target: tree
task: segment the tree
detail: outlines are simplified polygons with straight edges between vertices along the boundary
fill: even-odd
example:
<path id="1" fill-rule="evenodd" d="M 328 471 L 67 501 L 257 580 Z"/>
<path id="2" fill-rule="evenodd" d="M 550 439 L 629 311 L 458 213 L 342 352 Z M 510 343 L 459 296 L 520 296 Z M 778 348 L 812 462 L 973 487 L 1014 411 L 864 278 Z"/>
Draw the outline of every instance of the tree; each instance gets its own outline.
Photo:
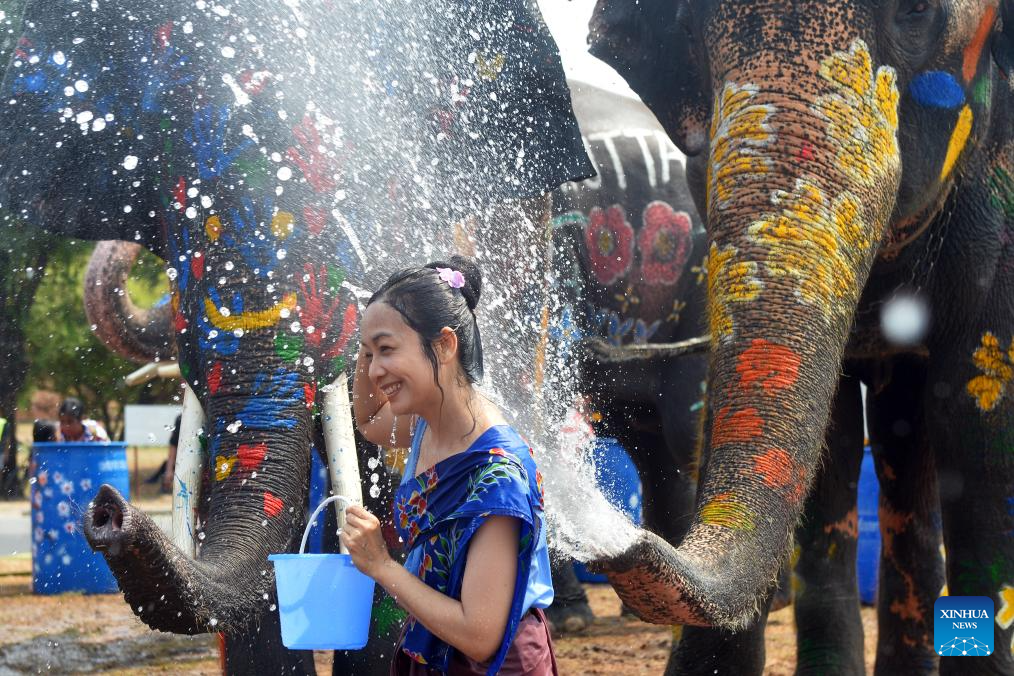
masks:
<path id="1" fill-rule="evenodd" d="M 16 437 L 14 430 L 18 394 L 25 381 L 27 366 L 23 350 L 25 325 L 34 295 L 41 279 L 41 268 L 45 266 L 50 238 L 39 231 L 16 222 L 6 214 L 0 213 L 0 239 L 4 243 L 0 251 L 0 417 L 5 418 L 11 427 L 10 434 L 0 435 L 0 499 L 8 499 L 20 496 L 20 486 L 17 478 Z M 0 0 L 0 63 L 5 69 L 15 45 L 20 29 L 23 0 Z"/>
<path id="2" fill-rule="evenodd" d="M 0 251 L 0 416 L 6 419 L 11 426 L 15 425 L 18 395 L 24 385 L 29 366 L 25 351 L 25 334 L 34 297 L 42 279 L 52 242 L 52 237 L 34 228 L 19 223 L 0 214 L 0 237 L 4 243 Z M 0 467 L 0 498 L 7 499 L 20 496 L 20 487 L 17 477 L 15 434 L 2 437 L 8 442 L 0 451 L 0 457 L 3 461 Z"/>
<path id="3" fill-rule="evenodd" d="M 122 405 L 141 399 L 168 401 L 175 387 L 170 383 L 153 382 L 144 388 L 127 388 L 122 379 L 138 366 L 110 352 L 92 333 L 83 308 L 83 280 L 94 243 L 63 239 L 53 247 L 51 257 L 31 311 L 26 334 L 30 359 L 29 378 L 33 386 L 54 390 L 65 396 L 76 396 L 82 400 L 88 413 L 102 422 L 114 439 L 123 437 Z M 158 302 L 168 289 L 163 264 L 150 253 L 139 258 L 128 284 L 128 291 L 135 302 L 142 306 Z"/>

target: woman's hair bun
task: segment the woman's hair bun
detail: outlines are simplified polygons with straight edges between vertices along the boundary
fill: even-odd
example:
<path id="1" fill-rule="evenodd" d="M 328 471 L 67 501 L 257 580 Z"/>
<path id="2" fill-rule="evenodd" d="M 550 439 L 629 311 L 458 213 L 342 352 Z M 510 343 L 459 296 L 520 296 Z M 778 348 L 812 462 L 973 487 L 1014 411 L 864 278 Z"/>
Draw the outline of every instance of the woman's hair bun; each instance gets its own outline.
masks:
<path id="1" fill-rule="evenodd" d="M 482 274 L 477 264 L 473 258 L 460 255 L 452 255 L 449 262 L 452 268 L 461 272 L 465 279 L 465 286 L 460 289 L 469 308 L 474 311 L 479 300 L 482 288 Z"/>

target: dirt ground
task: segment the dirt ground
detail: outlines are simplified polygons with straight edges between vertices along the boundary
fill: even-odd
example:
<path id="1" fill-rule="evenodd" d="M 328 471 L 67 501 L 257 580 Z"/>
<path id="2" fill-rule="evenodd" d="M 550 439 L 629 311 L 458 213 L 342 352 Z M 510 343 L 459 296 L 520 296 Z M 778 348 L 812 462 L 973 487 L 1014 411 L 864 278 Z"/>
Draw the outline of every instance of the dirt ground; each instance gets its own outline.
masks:
<path id="1" fill-rule="evenodd" d="M 24 594 L 0 597 L 0 673 L 104 673 L 124 676 L 159 673 L 206 675 L 220 674 L 215 636 L 188 637 L 153 632 L 138 621 L 119 595 L 84 595 L 38 596 Z M 625 676 L 662 673 L 668 653 L 670 629 L 619 616 L 620 601 L 608 586 L 588 585 L 589 594 L 597 620 L 584 634 L 557 639 L 556 648 L 562 674 L 603 674 Z M 767 634 L 767 673 L 776 676 L 792 675 L 796 661 L 791 607 L 772 614 Z M 867 639 L 867 667 L 871 672 L 875 639 L 875 617 L 873 609 L 863 608 L 863 618 Z M 0 579 L 11 578 L 26 564 L 8 559 L 0 569 Z M 318 673 L 330 674 L 330 653 L 316 653 Z"/>
<path id="2" fill-rule="evenodd" d="M 30 560 L 27 555 L 0 558 L 0 671 L 0 675 L 28 673 L 100 673 L 137 676 L 151 674 L 219 675 L 217 639 L 213 636 L 186 637 L 151 631 L 134 616 L 120 595 L 81 595 L 39 596 L 23 593 L 30 585 Z M 584 634 L 556 639 L 555 646 L 562 674 L 629 676 L 663 673 L 671 639 L 671 628 L 647 624 L 632 618 L 620 616 L 620 601 L 607 585 L 587 585 L 589 596 L 597 620 Z M 795 646 L 792 607 L 771 614 L 767 632 L 767 675 L 788 676 L 795 671 Z M 142 449 L 136 456 L 130 448 L 127 459 L 133 474 L 136 459 L 140 479 L 150 475 L 165 457 L 165 449 Z M 169 510 L 172 499 L 159 493 L 158 486 L 133 483 L 134 500 L 140 498 L 146 511 Z M 864 607 L 862 614 L 866 637 L 867 670 L 872 673 L 876 636 L 875 611 Z M 331 653 L 319 651 L 315 656 L 319 674 L 331 673 Z M 27 500 L 19 511 L 28 512 Z"/>

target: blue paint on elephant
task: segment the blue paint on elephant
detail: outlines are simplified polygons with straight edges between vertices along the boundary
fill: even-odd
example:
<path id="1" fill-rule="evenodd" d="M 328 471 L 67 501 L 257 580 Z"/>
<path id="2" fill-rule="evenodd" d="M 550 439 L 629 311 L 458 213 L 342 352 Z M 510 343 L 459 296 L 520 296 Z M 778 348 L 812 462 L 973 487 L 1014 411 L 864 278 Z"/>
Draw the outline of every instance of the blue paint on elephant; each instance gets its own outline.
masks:
<path id="1" fill-rule="evenodd" d="M 229 208 L 231 230 L 223 235 L 222 240 L 225 245 L 239 253 L 254 274 L 265 278 L 273 271 L 278 258 L 277 242 L 271 231 L 271 221 L 275 214 L 274 199 L 268 195 L 263 201 L 259 209 L 249 197 L 242 198 L 240 208 Z"/>
<path id="2" fill-rule="evenodd" d="M 285 409 L 292 406 L 293 402 L 303 402 L 305 396 L 299 373 L 278 369 L 269 378 L 267 374 L 258 374 L 254 382 L 252 395 L 238 417 L 245 429 L 263 430 L 284 428 L 289 429 L 294 428 L 297 422 L 295 418 L 285 412 Z"/>
<path id="3" fill-rule="evenodd" d="M 145 60 L 142 69 L 142 76 L 145 86 L 141 101 L 141 109 L 145 112 L 158 112 L 161 108 L 161 98 L 165 91 L 174 86 L 181 86 L 189 83 L 195 78 L 185 71 L 188 61 L 185 56 L 177 55 L 175 48 L 168 44 L 157 58 Z"/>
<path id="4" fill-rule="evenodd" d="M 557 347 L 560 358 L 566 361 L 570 360 L 573 346 L 584 338 L 584 334 L 574 318 L 572 308 L 568 305 L 563 310 L 558 321 L 549 328 L 549 334 L 557 343 Z"/>
<path id="5" fill-rule="evenodd" d="M 965 90 L 950 73 L 939 71 L 929 71 L 916 76 L 909 85 L 909 92 L 915 101 L 926 107 L 948 109 L 956 108 L 965 103 Z"/>
<path id="6" fill-rule="evenodd" d="M 201 350 L 206 352 L 213 351 L 223 356 L 233 355 L 238 351 L 240 341 L 238 336 L 231 332 L 221 330 L 213 326 L 206 315 L 200 313 L 197 318 L 197 336 Z M 244 304 L 241 294 L 233 293 L 231 305 L 228 309 L 231 315 L 243 314 Z M 223 303 L 216 289 L 209 289 L 208 297 L 216 307 L 223 308 Z M 189 268 L 185 264 L 183 268 Z"/>
<path id="7" fill-rule="evenodd" d="M 190 242 L 190 231 L 186 227 L 179 230 L 181 243 L 175 237 L 168 237 L 168 245 L 170 254 L 169 265 L 176 270 L 176 280 L 177 288 L 180 293 L 185 293 L 189 285 L 191 270 L 186 258 L 191 253 Z M 173 222 L 175 225 L 175 218 Z"/>
<path id="8" fill-rule="evenodd" d="M 659 329 L 662 323 L 661 320 L 656 320 L 650 323 L 646 323 L 641 319 L 637 319 L 634 327 L 633 344 L 647 344 Z"/>
<path id="9" fill-rule="evenodd" d="M 193 147 L 199 176 L 202 180 L 209 180 L 223 175 L 240 155 L 254 145 L 253 139 L 244 139 L 237 147 L 230 151 L 225 150 L 225 137 L 231 115 L 229 107 L 210 105 L 194 111 L 193 127 L 185 132 L 184 137 Z"/>

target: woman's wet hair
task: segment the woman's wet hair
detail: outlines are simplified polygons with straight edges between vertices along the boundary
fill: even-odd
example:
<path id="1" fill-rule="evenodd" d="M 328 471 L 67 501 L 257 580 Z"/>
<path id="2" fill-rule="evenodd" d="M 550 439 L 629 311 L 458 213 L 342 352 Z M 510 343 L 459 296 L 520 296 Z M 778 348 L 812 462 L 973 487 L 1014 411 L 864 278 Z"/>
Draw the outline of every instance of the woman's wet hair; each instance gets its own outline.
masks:
<path id="1" fill-rule="evenodd" d="M 474 312 L 480 296 L 482 282 L 480 270 L 472 259 L 456 255 L 445 261 L 435 261 L 423 266 L 405 268 L 391 275 L 387 281 L 369 300 L 367 307 L 376 302 L 384 302 L 399 312 L 406 324 L 419 334 L 423 351 L 432 365 L 436 380 L 439 365 L 432 343 L 441 338 L 441 330 L 445 327 L 451 328 L 457 336 L 459 358 L 463 373 L 469 384 L 479 383 L 483 376 L 483 358 L 481 340 Z M 464 285 L 456 289 L 441 277 L 438 268 L 445 268 L 460 272 L 464 279 Z"/>

